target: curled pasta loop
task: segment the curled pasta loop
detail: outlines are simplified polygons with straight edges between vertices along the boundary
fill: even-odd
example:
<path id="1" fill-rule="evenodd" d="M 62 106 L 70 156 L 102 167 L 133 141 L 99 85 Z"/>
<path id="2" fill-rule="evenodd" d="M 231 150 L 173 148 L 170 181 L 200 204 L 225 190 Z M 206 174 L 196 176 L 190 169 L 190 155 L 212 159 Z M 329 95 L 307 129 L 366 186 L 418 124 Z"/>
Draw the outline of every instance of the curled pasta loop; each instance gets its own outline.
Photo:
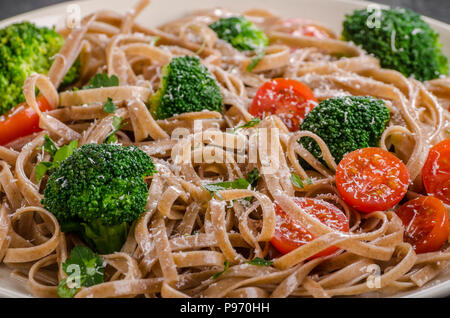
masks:
<path id="1" fill-rule="evenodd" d="M 5 255 L 4 260 L 5 263 L 19 263 L 35 261 L 52 253 L 58 246 L 60 238 L 60 227 L 58 222 L 53 214 L 42 208 L 30 206 L 19 209 L 11 215 L 11 223 L 13 224 L 24 214 L 37 212 L 53 233 L 51 237 L 41 244 L 35 246 L 27 247 L 8 248 Z"/>

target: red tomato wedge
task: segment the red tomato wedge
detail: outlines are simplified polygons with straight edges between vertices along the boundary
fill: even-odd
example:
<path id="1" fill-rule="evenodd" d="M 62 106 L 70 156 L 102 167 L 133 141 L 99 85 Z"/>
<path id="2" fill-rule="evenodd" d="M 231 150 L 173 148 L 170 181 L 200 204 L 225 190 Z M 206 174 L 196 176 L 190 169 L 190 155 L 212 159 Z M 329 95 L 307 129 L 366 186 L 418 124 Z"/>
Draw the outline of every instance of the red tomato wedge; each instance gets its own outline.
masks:
<path id="1" fill-rule="evenodd" d="M 409 173 L 407 168 L 402 161 L 389 152 L 379 148 L 364 148 L 349 153 L 342 159 L 337 168 L 336 173 L 336 184 L 338 191 L 341 196 L 349 205 L 362 212 L 368 213 L 376 211 L 384 211 L 393 207 L 401 201 L 407 191 L 409 183 Z"/>
<path id="2" fill-rule="evenodd" d="M 423 167 L 422 172 L 423 184 L 428 194 L 437 198 L 450 205 L 450 139 L 446 139 L 432 147 L 429 153 L 426 161 Z"/>
<path id="3" fill-rule="evenodd" d="M 285 211 L 276 203 L 274 203 L 276 218 L 276 225 L 274 237 L 271 240 L 271 244 L 280 252 L 285 254 L 311 241 L 315 238 L 310 232 L 303 227 L 299 221 L 291 219 Z M 308 213 L 316 217 L 324 224 L 338 231 L 345 232 L 349 232 L 349 223 L 345 214 L 335 206 L 325 201 L 316 199 L 306 198 L 294 198 L 295 202 Z M 337 251 L 338 247 L 330 247 L 313 256 L 309 259 L 331 255 Z"/>
<path id="4" fill-rule="evenodd" d="M 26 136 L 41 130 L 39 127 L 39 116 L 32 108 L 25 103 L 23 103 L 18 105 L 0 119 L 0 145 L 4 145 L 18 138 Z M 43 97 L 39 97 L 37 101 L 39 109 L 44 112 L 53 109 L 46 99 Z"/>
<path id="5" fill-rule="evenodd" d="M 402 205 L 396 212 L 402 221 L 405 228 L 404 239 L 414 247 L 416 253 L 423 253 L 437 251 L 444 245 L 447 240 L 450 233 L 450 225 L 446 209 L 441 201 L 435 197 L 423 196 L 409 201 Z"/>
<path id="6" fill-rule="evenodd" d="M 326 38 L 330 38 L 330 34 L 325 31 L 314 25 L 312 21 L 307 20 L 299 18 L 294 18 L 290 19 L 281 20 L 278 24 L 279 24 L 278 30 L 289 33 L 294 36 L 309 36 L 316 37 L 322 39 Z"/>
<path id="7" fill-rule="evenodd" d="M 263 84 L 258 90 L 249 109 L 250 114 L 254 116 L 262 119 L 266 116 L 271 115 L 278 115 L 290 131 L 295 131 L 299 130 L 299 126 L 304 119 L 307 113 L 309 113 L 318 102 L 312 91 L 305 85 L 295 80 L 283 78 L 277 78 Z"/>

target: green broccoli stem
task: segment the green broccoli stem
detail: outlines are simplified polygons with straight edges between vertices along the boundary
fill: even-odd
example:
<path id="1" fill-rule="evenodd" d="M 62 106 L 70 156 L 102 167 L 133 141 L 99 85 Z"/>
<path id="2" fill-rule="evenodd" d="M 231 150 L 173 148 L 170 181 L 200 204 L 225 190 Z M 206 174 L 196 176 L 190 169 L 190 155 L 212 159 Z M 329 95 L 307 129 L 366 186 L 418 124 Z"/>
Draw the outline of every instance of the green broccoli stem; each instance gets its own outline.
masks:
<path id="1" fill-rule="evenodd" d="M 116 225 L 104 225 L 100 218 L 89 223 L 69 222 L 64 223 L 61 227 L 63 232 L 71 232 L 79 234 L 87 245 L 92 249 L 101 254 L 109 254 L 120 251 L 127 238 L 130 226 L 126 221 Z"/>
<path id="2" fill-rule="evenodd" d="M 82 223 L 84 230 L 81 234 L 90 247 L 94 249 L 98 252 L 102 254 L 109 254 L 120 250 L 125 242 L 127 238 L 129 227 L 128 222 L 123 222 L 119 224 L 115 225 L 105 225 L 98 219 L 88 224 L 86 223 Z"/>

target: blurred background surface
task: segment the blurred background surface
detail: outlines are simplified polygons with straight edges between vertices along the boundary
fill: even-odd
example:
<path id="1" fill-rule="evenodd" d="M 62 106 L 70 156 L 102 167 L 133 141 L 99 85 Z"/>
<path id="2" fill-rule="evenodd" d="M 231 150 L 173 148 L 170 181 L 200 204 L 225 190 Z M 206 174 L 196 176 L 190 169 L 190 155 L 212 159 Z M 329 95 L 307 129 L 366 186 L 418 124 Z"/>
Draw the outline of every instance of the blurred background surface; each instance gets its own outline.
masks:
<path id="1" fill-rule="evenodd" d="M 442 21 L 450 24 L 450 0 L 378 0 L 374 1 L 392 6 L 400 6 L 409 8 L 419 13 Z M 0 20 L 36 9 L 58 3 L 65 2 L 64 0 L 17 0 L 13 1 L 9 0 L 0 0 Z"/>

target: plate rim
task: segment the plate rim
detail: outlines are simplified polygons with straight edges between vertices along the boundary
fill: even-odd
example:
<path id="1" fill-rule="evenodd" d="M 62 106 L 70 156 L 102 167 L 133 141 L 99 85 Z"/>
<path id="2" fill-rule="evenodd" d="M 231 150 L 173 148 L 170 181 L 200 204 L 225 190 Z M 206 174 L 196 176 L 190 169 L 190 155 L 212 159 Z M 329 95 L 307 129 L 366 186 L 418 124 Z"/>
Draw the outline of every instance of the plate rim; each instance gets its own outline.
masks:
<path id="1" fill-rule="evenodd" d="M 69 5 L 74 4 L 93 5 L 96 3 L 103 3 L 108 0 L 72 0 L 42 7 L 0 20 L 0 28 L 12 23 L 29 19 L 33 16 L 40 16 L 44 18 L 50 14 L 50 11 L 55 11 L 62 10 Z M 427 287 L 420 287 L 415 290 L 411 291 L 406 295 L 402 292 L 389 296 L 384 297 L 406 298 L 450 297 L 450 276 L 446 280 L 429 286 L 425 285 Z M 377 3 L 372 1 L 358 0 L 333 0 L 337 5 L 342 4 L 353 6 L 355 9 L 365 7 L 376 4 L 383 8 L 389 7 L 389 5 Z M 34 297 L 29 293 L 27 294 L 4 287 L 0 284 L 0 297 L 11 298 L 25 298 Z M 450 35 L 450 24 L 424 15 L 421 15 L 424 20 L 444 30 Z M 332 0 L 314 0 L 317 2 L 329 2 Z M 443 44 L 450 48 L 450 41 Z M 2 263 L 0 263 L 0 267 L 7 267 Z M 156 2 L 161 0 L 152 0 Z M 195 4 L 195 0 L 191 1 Z M 196 9 L 194 6 L 192 10 Z M 450 60 L 450 56 L 447 56 Z"/>

